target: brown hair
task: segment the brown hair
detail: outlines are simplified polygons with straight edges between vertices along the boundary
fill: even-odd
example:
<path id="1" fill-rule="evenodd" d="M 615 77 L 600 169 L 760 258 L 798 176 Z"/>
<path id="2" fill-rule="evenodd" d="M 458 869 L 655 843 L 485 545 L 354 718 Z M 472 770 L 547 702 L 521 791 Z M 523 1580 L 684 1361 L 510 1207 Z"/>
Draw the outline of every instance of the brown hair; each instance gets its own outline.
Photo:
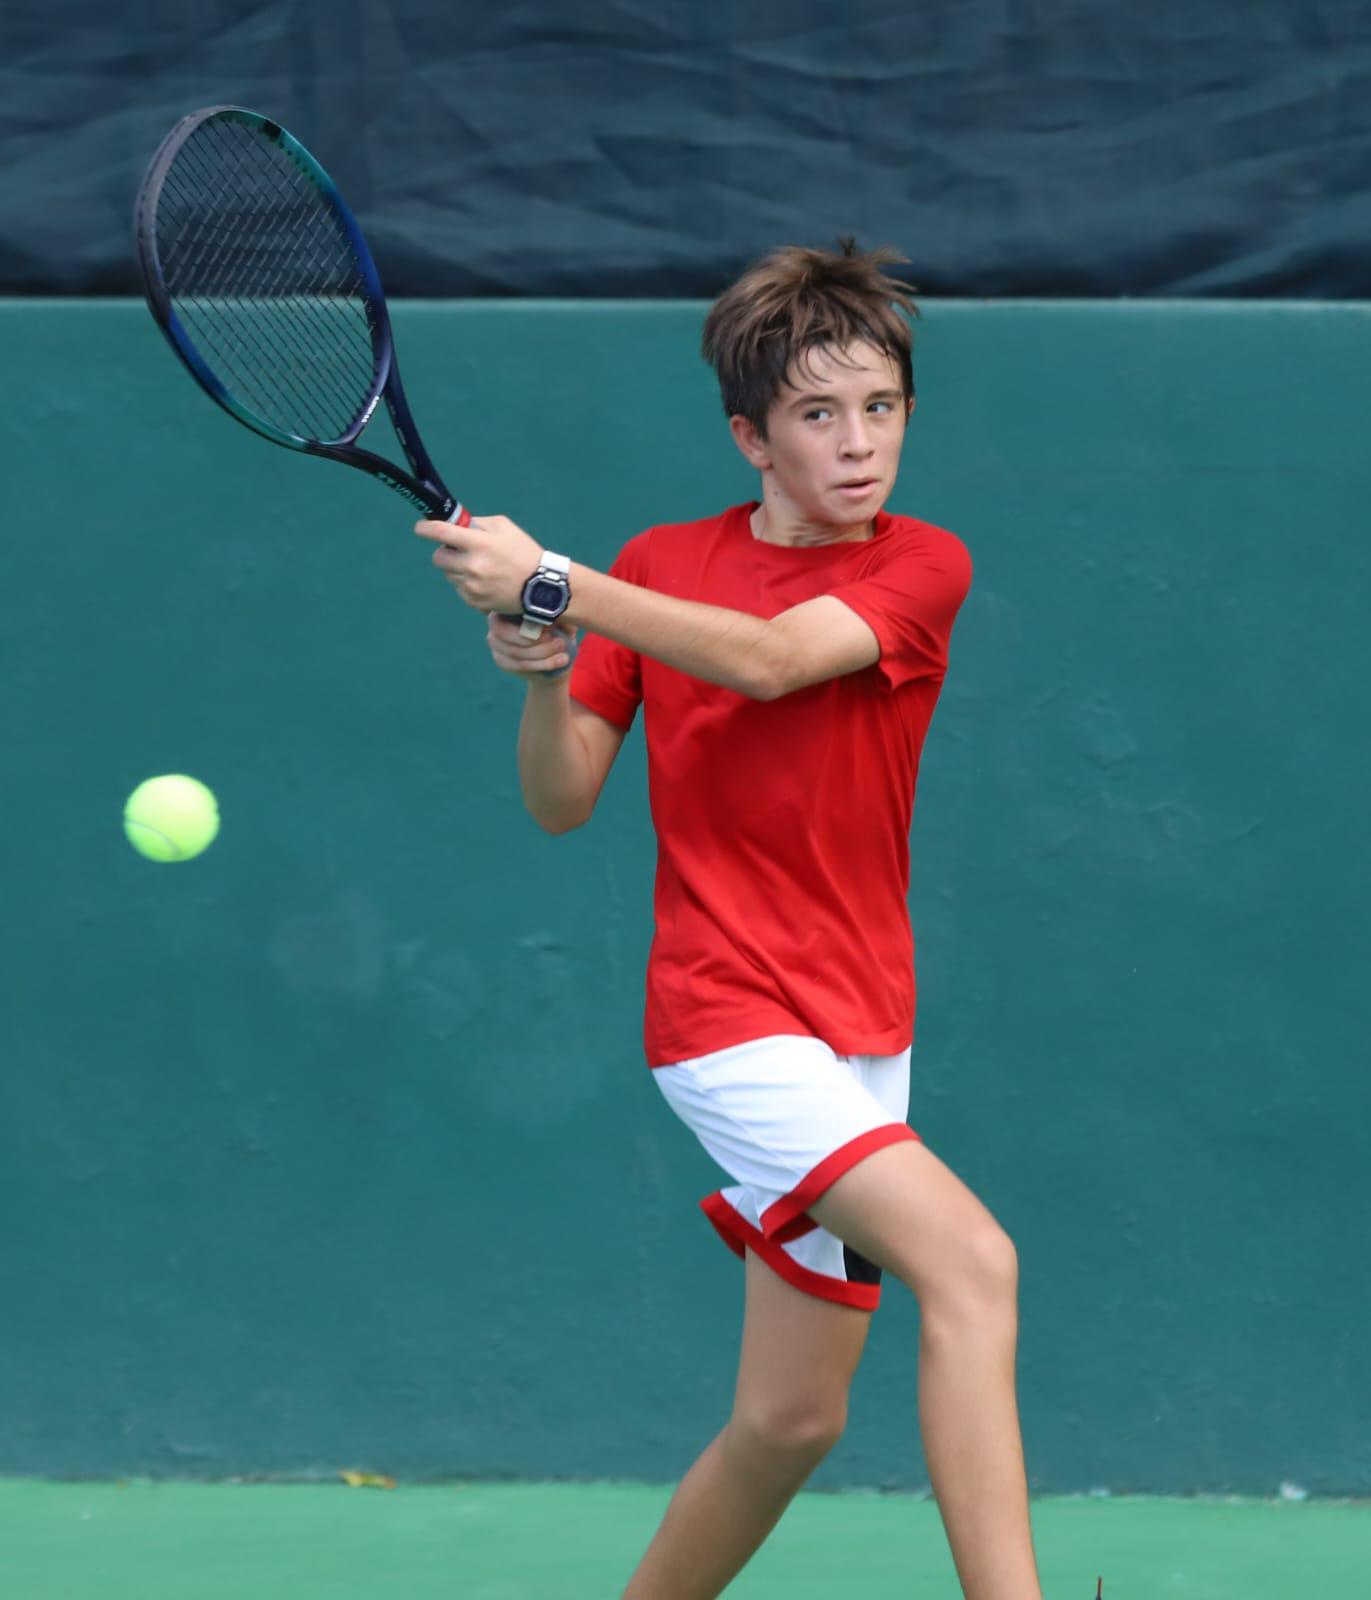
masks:
<path id="1" fill-rule="evenodd" d="M 746 416 L 764 439 L 767 412 L 783 384 L 794 387 L 788 375 L 791 364 L 815 346 L 828 345 L 836 351 L 856 341 L 872 344 L 897 361 L 906 400 L 913 396 L 911 319 L 919 314 L 910 292 L 914 286 L 886 276 L 883 266 L 908 259 L 889 247 L 859 253 L 853 237 L 838 239 L 838 252 L 792 246 L 781 247 L 754 263 L 713 305 L 704 324 L 702 354 L 718 375 L 725 414 Z"/>

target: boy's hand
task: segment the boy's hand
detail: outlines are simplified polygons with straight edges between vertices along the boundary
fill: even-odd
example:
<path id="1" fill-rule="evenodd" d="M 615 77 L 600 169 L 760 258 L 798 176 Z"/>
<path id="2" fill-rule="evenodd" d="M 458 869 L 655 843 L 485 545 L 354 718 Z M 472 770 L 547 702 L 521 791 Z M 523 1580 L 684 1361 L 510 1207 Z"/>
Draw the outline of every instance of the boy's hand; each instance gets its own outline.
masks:
<path id="1" fill-rule="evenodd" d="M 577 626 L 559 621 L 543 631 L 539 638 L 531 640 L 522 637 L 518 625 L 493 612 L 488 619 L 487 639 L 495 664 L 502 670 L 532 681 L 541 679 L 567 665 L 575 655 Z"/>
<path id="2" fill-rule="evenodd" d="M 530 535 L 505 516 L 473 517 L 467 527 L 425 519 L 415 525 L 415 533 L 435 544 L 433 563 L 443 572 L 465 604 L 480 611 L 520 615 L 524 585 L 537 569 L 544 550 Z"/>

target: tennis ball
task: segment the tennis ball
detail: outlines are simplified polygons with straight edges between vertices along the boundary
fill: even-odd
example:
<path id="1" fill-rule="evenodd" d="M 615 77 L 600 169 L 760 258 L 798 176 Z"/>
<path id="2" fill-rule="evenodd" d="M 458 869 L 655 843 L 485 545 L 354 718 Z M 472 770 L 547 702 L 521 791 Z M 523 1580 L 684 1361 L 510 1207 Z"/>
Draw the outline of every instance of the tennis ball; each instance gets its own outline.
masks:
<path id="1" fill-rule="evenodd" d="M 198 780 L 186 775 L 163 775 L 147 779 L 136 788 L 125 803 L 124 831 L 137 852 L 150 859 L 165 862 L 189 860 L 204 851 L 217 835 L 220 820 L 214 794 Z"/>

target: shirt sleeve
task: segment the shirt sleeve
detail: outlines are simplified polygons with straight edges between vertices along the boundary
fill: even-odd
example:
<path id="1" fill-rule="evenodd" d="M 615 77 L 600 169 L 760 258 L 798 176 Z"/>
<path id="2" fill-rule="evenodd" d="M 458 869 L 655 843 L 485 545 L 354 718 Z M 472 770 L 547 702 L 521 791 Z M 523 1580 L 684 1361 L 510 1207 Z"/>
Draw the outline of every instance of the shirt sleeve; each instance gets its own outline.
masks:
<path id="1" fill-rule="evenodd" d="M 630 729 L 642 697 L 641 658 L 638 652 L 601 636 L 586 632 L 582 638 L 571 673 L 570 697 L 626 732 Z M 609 576 L 646 587 L 646 534 L 640 534 L 626 544 L 609 569 Z"/>
<path id="2" fill-rule="evenodd" d="M 971 556 L 962 541 L 944 529 L 936 540 L 920 540 L 902 547 L 877 571 L 830 591 L 866 621 L 878 638 L 880 653 L 877 669 L 891 692 L 919 678 L 941 679 L 946 674 L 952 626 L 973 579 Z"/>

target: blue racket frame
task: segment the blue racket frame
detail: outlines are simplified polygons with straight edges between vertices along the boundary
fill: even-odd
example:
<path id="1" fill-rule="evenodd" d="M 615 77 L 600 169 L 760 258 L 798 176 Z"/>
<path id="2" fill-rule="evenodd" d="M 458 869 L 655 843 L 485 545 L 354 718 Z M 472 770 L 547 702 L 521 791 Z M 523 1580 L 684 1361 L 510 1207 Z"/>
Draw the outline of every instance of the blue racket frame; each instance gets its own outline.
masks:
<path id="1" fill-rule="evenodd" d="M 292 134 L 278 123 L 245 107 L 219 105 L 189 113 L 175 125 L 154 154 L 136 199 L 134 225 L 137 253 L 149 309 L 177 355 L 208 395 L 240 423 L 274 443 L 365 471 L 434 519 L 466 524 L 470 514 L 445 486 L 420 438 L 400 380 L 388 312 L 377 269 L 358 223 L 326 170 Z M 345 434 L 331 441 L 305 438 L 271 424 L 229 393 L 200 354 L 190 334 L 178 316 L 163 275 L 156 244 L 156 213 L 166 176 L 179 151 L 198 129 L 213 119 L 236 121 L 279 145 L 305 177 L 313 183 L 343 227 L 354 250 L 362 278 L 372 336 L 374 367 L 366 402 Z M 409 472 L 356 443 L 382 398 L 409 466 Z"/>

